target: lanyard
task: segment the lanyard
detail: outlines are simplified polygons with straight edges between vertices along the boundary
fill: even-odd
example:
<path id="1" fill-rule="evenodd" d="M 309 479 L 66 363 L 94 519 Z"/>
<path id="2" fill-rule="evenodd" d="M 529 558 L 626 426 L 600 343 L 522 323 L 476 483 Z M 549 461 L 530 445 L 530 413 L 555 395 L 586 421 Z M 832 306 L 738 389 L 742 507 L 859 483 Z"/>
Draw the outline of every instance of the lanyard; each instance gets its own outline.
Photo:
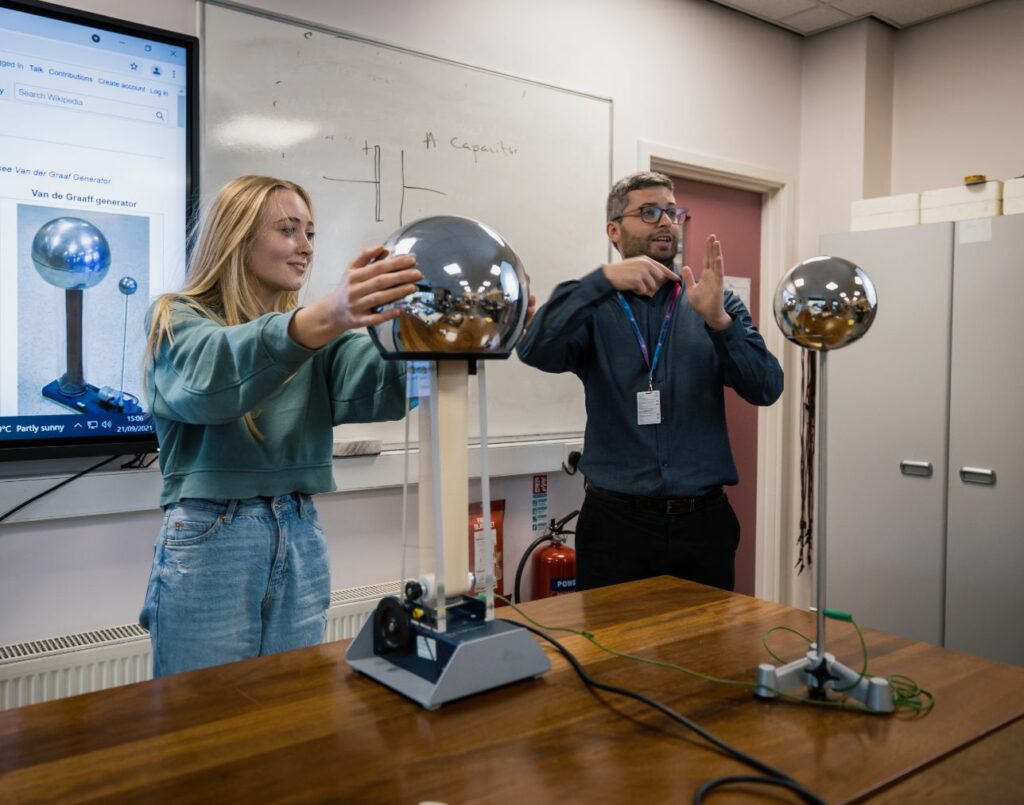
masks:
<path id="1" fill-rule="evenodd" d="M 647 344 L 640 330 L 634 313 L 622 293 L 617 291 L 617 299 L 628 317 L 634 334 L 639 344 L 645 363 L 649 369 L 648 378 L 648 389 L 653 391 L 653 377 L 672 316 L 682 289 L 681 284 L 676 284 L 666 309 L 663 321 L 655 349 L 653 360 L 650 358 Z"/>

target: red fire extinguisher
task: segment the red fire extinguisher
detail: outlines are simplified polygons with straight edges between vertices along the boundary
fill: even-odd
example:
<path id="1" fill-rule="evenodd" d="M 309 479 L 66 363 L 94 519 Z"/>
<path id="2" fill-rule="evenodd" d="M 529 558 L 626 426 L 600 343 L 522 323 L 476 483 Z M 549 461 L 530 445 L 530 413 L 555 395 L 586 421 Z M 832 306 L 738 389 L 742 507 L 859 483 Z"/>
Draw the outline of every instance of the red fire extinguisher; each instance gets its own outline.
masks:
<path id="1" fill-rule="evenodd" d="M 574 592 L 576 587 L 576 554 L 572 547 L 566 544 L 567 537 L 575 532 L 566 529 L 566 524 L 578 515 L 579 511 L 575 511 L 558 521 L 552 519 L 546 532 L 532 543 L 523 554 L 516 572 L 514 590 L 516 602 L 521 602 L 520 586 L 523 569 L 528 558 L 533 554 L 533 579 L 532 600 Z M 534 553 L 536 549 L 546 542 L 550 543 L 548 547 Z"/>
<path id="2" fill-rule="evenodd" d="M 532 596 L 533 600 L 576 591 L 576 557 L 574 549 L 566 544 L 567 535 L 563 534 L 553 534 L 551 544 L 546 548 L 534 554 L 533 563 L 533 585 Z"/>

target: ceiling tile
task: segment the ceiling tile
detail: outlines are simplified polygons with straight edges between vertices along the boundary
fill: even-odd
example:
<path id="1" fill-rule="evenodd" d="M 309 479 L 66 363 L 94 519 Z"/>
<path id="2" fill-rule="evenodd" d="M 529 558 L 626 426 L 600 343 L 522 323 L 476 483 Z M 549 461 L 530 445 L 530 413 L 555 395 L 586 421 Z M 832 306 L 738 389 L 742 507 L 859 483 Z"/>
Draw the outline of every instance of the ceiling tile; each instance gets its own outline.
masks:
<path id="1" fill-rule="evenodd" d="M 796 32 L 807 35 L 819 32 L 870 16 L 888 23 L 897 28 L 902 28 L 986 3 L 992 0 L 713 0 L 715 2 Z"/>
<path id="2" fill-rule="evenodd" d="M 783 24 L 804 33 L 809 34 L 835 27 L 852 21 L 852 17 L 830 6 L 820 5 L 791 15 L 779 21 Z"/>
<path id="3" fill-rule="evenodd" d="M 815 7 L 817 4 L 816 0 L 724 0 L 724 4 L 744 12 L 769 20 L 778 20 L 796 13 Z"/>
<path id="4" fill-rule="evenodd" d="M 858 18 L 870 14 L 903 27 L 940 16 L 975 5 L 978 5 L 988 0 L 833 0 L 832 6 Z"/>

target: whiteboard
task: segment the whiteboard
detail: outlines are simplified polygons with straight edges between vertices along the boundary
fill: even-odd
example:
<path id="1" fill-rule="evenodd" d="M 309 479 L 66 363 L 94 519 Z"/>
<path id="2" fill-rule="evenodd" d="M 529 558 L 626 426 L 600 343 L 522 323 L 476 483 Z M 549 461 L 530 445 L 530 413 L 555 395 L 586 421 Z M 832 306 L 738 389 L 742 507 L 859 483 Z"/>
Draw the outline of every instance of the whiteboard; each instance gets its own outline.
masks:
<path id="1" fill-rule="evenodd" d="M 539 302 L 546 301 L 556 283 L 581 276 L 608 261 L 604 208 L 611 177 L 612 101 L 403 49 L 297 20 L 213 2 L 203 4 L 204 123 L 203 188 L 207 197 L 236 175 L 262 173 L 289 179 L 304 185 L 313 196 L 317 239 L 314 268 L 303 298 L 313 300 L 331 290 L 345 266 L 364 247 L 380 243 L 403 224 L 430 215 L 452 214 L 479 219 L 501 233 L 521 258 Z M 585 425 L 582 386 L 573 374 L 550 375 L 525 366 L 514 357 L 487 362 L 488 433 L 490 440 L 577 437 Z M 402 422 L 340 427 L 336 439 L 374 438 L 392 446 L 405 440 Z"/>

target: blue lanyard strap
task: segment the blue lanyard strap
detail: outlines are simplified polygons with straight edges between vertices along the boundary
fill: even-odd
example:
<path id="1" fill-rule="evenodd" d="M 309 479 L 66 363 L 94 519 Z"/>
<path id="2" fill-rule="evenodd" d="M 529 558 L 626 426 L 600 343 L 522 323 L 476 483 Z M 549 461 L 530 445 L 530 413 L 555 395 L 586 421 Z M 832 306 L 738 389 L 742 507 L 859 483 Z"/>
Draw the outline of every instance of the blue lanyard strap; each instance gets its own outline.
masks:
<path id="1" fill-rule="evenodd" d="M 628 317 L 634 334 L 639 344 L 645 364 L 648 368 L 648 388 L 653 390 L 653 379 L 655 371 L 669 326 L 673 313 L 682 290 L 681 284 L 677 284 L 666 307 L 665 313 L 654 353 L 653 361 L 650 357 L 648 346 L 640 330 L 634 313 L 622 293 L 617 291 L 616 295 L 619 303 Z"/>

